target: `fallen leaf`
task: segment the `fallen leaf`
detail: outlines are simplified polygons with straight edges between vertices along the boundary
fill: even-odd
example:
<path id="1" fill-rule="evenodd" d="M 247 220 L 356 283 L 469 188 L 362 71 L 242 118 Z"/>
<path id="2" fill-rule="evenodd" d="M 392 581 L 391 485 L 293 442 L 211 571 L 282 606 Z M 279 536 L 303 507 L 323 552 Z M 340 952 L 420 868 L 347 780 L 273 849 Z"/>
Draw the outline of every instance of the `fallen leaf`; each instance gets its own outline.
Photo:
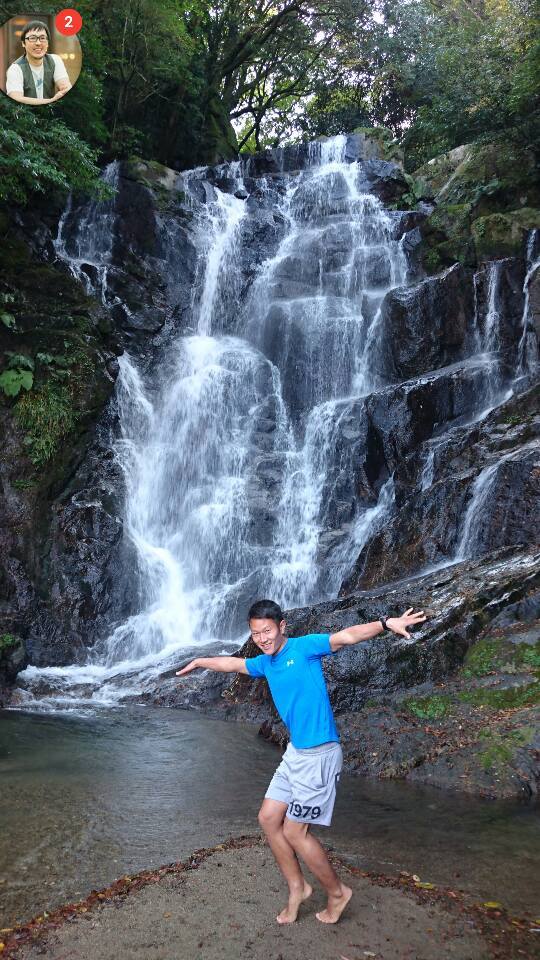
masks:
<path id="1" fill-rule="evenodd" d="M 171 913 L 164 913 L 163 916 L 165 918 L 169 918 L 171 917 Z"/>
<path id="2" fill-rule="evenodd" d="M 490 908 L 496 909 L 502 907 L 502 905 L 500 902 L 492 901 L 488 901 L 483 903 L 483 906 Z"/>
<path id="3" fill-rule="evenodd" d="M 1 930 L 0 928 L 0 933 L 4 934 L 5 933 L 12 933 L 14 928 L 2 928 Z M 532 921 L 535 922 L 537 921 Z"/>
<path id="4" fill-rule="evenodd" d="M 418 881 L 415 885 L 420 888 L 425 889 L 434 889 L 435 885 L 433 883 L 429 882 L 422 882 Z"/>
<path id="5" fill-rule="evenodd" d="M 420 877 L 416 875 L 412 875 L 412 879 L 417 882 L 420 881 Z"/>

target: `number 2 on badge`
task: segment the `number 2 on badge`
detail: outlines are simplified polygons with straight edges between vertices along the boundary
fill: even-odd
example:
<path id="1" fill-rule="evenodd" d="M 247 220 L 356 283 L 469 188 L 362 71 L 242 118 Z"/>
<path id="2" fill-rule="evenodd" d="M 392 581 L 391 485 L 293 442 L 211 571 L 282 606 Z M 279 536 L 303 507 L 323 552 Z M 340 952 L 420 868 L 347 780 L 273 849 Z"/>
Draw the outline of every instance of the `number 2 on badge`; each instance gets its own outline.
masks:
<path id="1" fill-rule="evenodd" d="M 77 10 L 70 8 L 66 8 L 59 12 L 55 17 L 55 26 L 58 32 L 65 36 L 75 36 L 80 30 L 82 26 L 82 18 L 80 14 Z"/>

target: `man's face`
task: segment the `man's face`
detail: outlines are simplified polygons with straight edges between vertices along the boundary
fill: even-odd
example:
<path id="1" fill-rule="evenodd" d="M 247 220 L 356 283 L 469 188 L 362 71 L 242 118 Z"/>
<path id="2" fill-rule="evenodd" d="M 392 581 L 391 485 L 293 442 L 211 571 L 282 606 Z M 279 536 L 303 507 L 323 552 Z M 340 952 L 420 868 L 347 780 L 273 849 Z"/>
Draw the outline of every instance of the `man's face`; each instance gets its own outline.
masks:
<path id="1" fill-rule="evenodd" d="M 268 618 L 254 618 L 249 621 L 249 626 L 253 640 L 257 646 L 263 653 L 272 655 L 277 652 L 283 645 L 286 639 L 284 635 L 284 630 L 286 625 L 285 620 L 282 620 L 279 625 L 273 620 Z"/>
<path id="2" fill-rule="evenodd" d="M 41 28 L 33 28 L 26 36 L 23 42 L 23 46 L 26 53 L 35 59 L 43 59 L 48 50 L 48 42 L 47 33 Z"/>

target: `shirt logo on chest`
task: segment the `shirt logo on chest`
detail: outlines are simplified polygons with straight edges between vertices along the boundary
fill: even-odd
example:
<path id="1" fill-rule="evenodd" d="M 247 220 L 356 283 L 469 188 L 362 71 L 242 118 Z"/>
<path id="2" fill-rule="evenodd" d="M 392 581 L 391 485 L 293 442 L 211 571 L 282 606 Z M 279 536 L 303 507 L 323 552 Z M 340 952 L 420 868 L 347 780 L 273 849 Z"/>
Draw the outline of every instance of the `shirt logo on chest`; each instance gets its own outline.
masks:
<path id="1" fill-rule="evenodd" d="M 291 659 L 287 661 L 286 664 L 287 667 L 294 665 L 294 659 Z"/>

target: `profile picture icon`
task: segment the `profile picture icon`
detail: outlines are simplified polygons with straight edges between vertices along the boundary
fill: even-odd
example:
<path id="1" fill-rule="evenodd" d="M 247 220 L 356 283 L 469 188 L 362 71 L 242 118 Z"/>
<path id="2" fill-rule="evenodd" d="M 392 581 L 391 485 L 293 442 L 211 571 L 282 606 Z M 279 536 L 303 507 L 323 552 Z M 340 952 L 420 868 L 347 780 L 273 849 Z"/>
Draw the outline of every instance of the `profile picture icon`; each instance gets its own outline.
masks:
<path id="1" fill-rule="evenodd" d="M 78 78 L 82 63 L 81 47 L 77 36 L 65 36 L 57 30 L 54 15 L 21 14 L 6 21 L 0 29 L 0 89 L 13 101 L 34 106 L 38 106 L 57 102 L 71 90 Z"/>

